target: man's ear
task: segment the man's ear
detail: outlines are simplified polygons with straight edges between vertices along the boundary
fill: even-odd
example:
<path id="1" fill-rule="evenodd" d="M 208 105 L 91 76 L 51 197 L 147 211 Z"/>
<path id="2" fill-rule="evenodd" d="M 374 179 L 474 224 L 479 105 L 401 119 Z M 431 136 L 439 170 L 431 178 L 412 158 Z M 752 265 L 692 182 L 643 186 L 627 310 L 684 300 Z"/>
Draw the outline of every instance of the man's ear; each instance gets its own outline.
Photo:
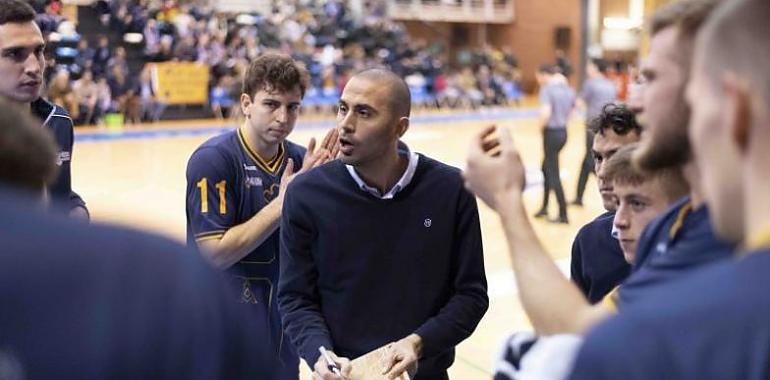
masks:
<path id="1" fill-rule="evenodd" d="M 248 118 L 250 118 L 249 106 L 250 107 L 252 103 L 251 95 L 250 97 L 247 93 L 242 93 L 240 99 L 240 107 L 241 105 L 242 113 Z"/>
<path id="2" fill-rule="evenodd" d="M 731 131 L 732 141 L 738 148 L 739 152 L 743 154 L 747 151 L 750 139 L 752 123 L 752 108 L 750 92 L 745 82 L 741 80 L 732 72 L 724 73 L 722 80 L 722 84 L 727 104 L 726 110 L 727 114 L 727 123 Z"/>
<path id="3" fill-rule="evenodd" d="M 403 136 L 406 132 L 408 129 L 410 125 L 410 121 L 408 117 L 401 117 L 398 121 L 397 131 L 398 133 L 399 138 Z"/>

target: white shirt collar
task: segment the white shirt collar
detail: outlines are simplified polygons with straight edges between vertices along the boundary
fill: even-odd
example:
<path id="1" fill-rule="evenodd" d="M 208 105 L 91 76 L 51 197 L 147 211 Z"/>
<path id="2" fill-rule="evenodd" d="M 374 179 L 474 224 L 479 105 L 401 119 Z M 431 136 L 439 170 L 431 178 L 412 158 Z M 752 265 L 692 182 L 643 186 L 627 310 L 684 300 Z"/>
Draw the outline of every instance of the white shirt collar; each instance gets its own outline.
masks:
<path id="1" fill-rule="evenodd" d="M 389 191 L 382 195 L 379 190 L 366 184 L 356 171 L 352 165 L 345 165 L 349 173 L 361 190 L 381 199 L 391 199 L 399 192 L 409 185 L 413 178 L 418 164 L 419 156 L 417 153 L 412 152 L 404 145 L 400 143 L 398 153 L 401 155 L 408 156 L 409 161 L 406 170 L 399 180 Z"/>

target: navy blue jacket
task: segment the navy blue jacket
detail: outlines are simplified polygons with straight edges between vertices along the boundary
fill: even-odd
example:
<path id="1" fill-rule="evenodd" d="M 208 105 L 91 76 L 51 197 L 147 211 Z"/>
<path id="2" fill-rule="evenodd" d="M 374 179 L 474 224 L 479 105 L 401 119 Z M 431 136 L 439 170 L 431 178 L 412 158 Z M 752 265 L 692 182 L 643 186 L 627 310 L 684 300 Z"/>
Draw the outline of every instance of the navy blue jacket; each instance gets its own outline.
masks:
<path id="1" fill-rule="evenodd" d="M 39 99 L 31 103 L 31 111 L 33 115 L 40 119 L 47 128 L 51 131 L 58 146 L 59 150 L 57 157 L 57 164 L 59 167 L 59 173 L 57 178 L 48 188 L 50 196 L 56 205 L 67 211 L 80 207 L 87 210 L 85 203 L 81 197 L 71 189 L 71 162 L 74 142 L 73 123 L 66 110 L 61 107 L 49 102 L 42 98 Z"/>
<path id="2" fill-rule="evenodd" d="M 737 261 L 725 260 L 690 276 L 682 281 L 651 292 L 651 297 L 629 306 L 628 310 L 600 325 L 588 335 L 579 353 L 570 380 L 621 379 L 625 380 L 666 379 L 720 380 L 725 379 L 762 380 L 770 378 L 770 299 L 767 295 L 770 283 L 770 250 L 763 249 Z"/>
<path id="3" fill-rule="evenodd" d="M 454 347 L 472 333 L 488 307 L 479 219 L 475 198 L 465 190 L 459 170 L 421 155 L 412 182 L 390 199 L 379 199 L 361 190 L 340 161 L 333 161 L 297 178 L 290 184 L 285 198 L 281 226 L 281 253 L 278 301 L 286 332 L 304 359 L 312 366 L 318 359 L 318 347 L 322 345 L 345 357 L 354 358 L 416 332 L 423 340 L 423 356 L 419 363 L 416 379 L 443 378 L 454 359 Z"/>
<path id="4" fill-rule="evenodd" d="M 163 238 L 122 229 L 72 223 L 64 217 L 38 213 L 35 206 L 0 191 L 0 331 L 0 373 L 11 379 L 264 379 L 272 371 L 271 358 L 262 345 L 266 337 L 253 334 L 259 316 L 229 301 L 234 296 L 221 274 L 208 267 L 199 254 Z"/>
<path id="5" fill-rule="evenodd" d="M 614 212 L 606 212 L 581 228 L 578 233 L 572 245 L 571 265 L 571 279 L 580 289 L 592 305 L 599 302 L 616 287 L 630 275 L 631 266 L 625 260 L 618 241 L 611 234 Z"/>

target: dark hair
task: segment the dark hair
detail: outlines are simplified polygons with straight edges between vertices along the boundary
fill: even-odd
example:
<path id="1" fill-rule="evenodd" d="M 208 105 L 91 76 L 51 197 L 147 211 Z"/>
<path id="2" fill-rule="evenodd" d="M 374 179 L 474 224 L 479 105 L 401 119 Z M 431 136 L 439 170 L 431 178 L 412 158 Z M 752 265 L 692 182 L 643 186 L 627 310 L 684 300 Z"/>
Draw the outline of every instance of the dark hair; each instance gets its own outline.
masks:
<path id="1" fill-rule="evenodd" d="M 36 13 L 33 7 L 27 3 L 21 0 L 0 0 L 0 25 L 8 23 L 22 23 L 36 20 L 35 19 Z"/>
<path id="2" fill-rule="evenodd" d="M 640 135 L 643 129 L 637 121 L 634 113 L 626 106 L 621 104 L 609 103 L 604 106 L 601 113 L 597 117 L 590 121 L 589 126 L 592 132 L 604 135 L 604 131 L 610 128 L 618 135 L 623 136 L 633 131 Z"/>
<path id="3" fill-rule="evenodd" d="M 0 99 L 0 182 L 13 186 L 34 191 L 40 191 L 54 179 L 58 169 L 55 164 L 57 150 L 52 135 L 48 133 L 47 129 L 40 126 L 40 122 L 33 119 L 29 112 L 23 112 L 13 106 L 8 102 Z"/>
<path id="4" fill-rule="evenodd" d="M 550 64 L 541 64 L 538 70 L 539 74 L 540 73 L 552 75 L 557 73 L 558 72 L 559 72 L 558 68 L 554 65 Z"/>
<path id="5" fill-rule="evenodd" d="M 605 74 L 606 74 L 608 68 L 608 64 L 606 60 L 599 58 L 595 58 L 591 60 L 591 62 L 597 69 L 600 73 Z"/>
<path id="6" fill-rule="evenodd" d="M 309 82 L 309 74 L 302 64 L 285 55 L 275 54 L 264 54 L 252 61 L 244 77 L 242 92 L 252 97 L 260 90 L 287 92 L 299 88 L 303 97 Z"/>

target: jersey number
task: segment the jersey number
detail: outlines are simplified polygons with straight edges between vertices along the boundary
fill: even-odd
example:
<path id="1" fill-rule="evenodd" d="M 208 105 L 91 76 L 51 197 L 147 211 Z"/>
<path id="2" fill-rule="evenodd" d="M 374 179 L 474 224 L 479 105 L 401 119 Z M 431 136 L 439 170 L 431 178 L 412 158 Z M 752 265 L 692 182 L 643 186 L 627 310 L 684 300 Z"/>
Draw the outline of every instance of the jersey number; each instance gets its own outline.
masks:
<path id="1" fill-rule="evenodd" d="M 208 197 L 207 178 L 203 178 L 197 183 L 197 187 L 201 189 L 201 213 L 208 213 Z M 223 215 L 226 214 L 226 181 L 222 180 L 215 185 L 218 190 L 219 194 L 219 213 Z"/>

